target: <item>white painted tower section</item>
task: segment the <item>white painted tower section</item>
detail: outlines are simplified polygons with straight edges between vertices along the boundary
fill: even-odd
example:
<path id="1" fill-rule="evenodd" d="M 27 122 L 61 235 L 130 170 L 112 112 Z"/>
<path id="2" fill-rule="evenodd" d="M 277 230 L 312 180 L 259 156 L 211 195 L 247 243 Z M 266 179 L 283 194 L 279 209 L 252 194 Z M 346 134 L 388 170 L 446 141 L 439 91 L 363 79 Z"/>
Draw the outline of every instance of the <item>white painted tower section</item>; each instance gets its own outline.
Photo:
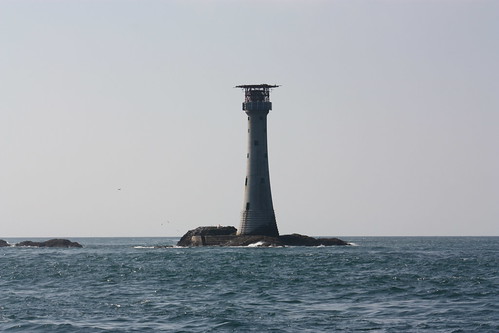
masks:
<path id="1" fill-rule="evenodd" d="M 243 210 L 241 216 L 241 223 L 238 232 L 239 235 L 258 235 L 277 236 L 278 232 L 272 199 L 270 181 L 268 158 L 267 133 L 267 115 L 272 108 L 272 104 L 269 99 L 270 89 L 278 86 L 263 85 L 243 85 L 238 87 L 245 89 L 245 100 L 243 104 L 243 109 L 246 113 L 248 117 L 248 139 L 246 177 L 244 187 L 244 193 Z"/>

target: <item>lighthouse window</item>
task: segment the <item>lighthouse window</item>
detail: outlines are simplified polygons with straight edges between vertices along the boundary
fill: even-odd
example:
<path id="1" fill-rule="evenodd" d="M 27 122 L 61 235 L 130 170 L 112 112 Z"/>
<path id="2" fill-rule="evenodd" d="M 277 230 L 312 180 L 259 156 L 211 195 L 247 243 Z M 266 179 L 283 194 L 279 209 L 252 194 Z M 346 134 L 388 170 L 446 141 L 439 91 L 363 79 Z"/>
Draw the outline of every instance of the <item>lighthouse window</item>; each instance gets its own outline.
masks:
<path id="1" fill-rule="evenodd" d="M 245 186 L 247 186 L 247 185 L 248 180 L 246 176 L 245 182 Z"/>
<path id="2" fill-rule="evenodd" d="M 258 140 L 254 140 L 254 144 L 255 146 L 259 145 L 259 144 Z"/>
<path id="3" fill-rule="evenodd" d="M 249 153 L 247 153 L 247 158 L 249 158 Z"/>
<path id="4" fill-rule="evenodd" d="M 249 210 L 250 208 L 250 204 L 248 201 L 246 204 L 246 210 Z"/>

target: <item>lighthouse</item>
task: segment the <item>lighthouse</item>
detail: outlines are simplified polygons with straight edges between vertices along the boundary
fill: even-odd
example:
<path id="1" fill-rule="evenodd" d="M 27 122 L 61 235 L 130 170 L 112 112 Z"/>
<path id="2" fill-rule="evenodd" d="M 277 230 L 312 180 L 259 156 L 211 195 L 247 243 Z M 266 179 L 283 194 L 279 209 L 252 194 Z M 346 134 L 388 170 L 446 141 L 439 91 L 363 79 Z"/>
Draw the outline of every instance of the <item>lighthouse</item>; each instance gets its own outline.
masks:
<path id="1" fill-rule="evenodd" d="M 279 236 L 273 206 L 270 181 L 268 157 L 267 132 L 267 116 L 272 107 L 270 100 L 270 92 L 272 88 L 277 88 L 277 85 L 260 84 L 258 85 L 240 85 L 236 88 L 242 88 L 246 94 L 242 106 L 243 111 L 247 114 L 248 126 L 248 134 L 246 162 L 246 175 L 244 183 L 244 196 L 240 227 L 238 231 L 238 235 L 254 235 Z"/>
<path id="2" fill-rule="evenodd" d="M 267 116 L 272 107 L 270 100 L 270 91 L 278 85 L 260 84 L 258 85 L 240 85 L 235 87 L 244 89 L 245 97 L 241 107 L 247 116 L 248 127 L 247 134 L 246 174 L 244 182 L 244 197 L 239 230 L 232 226 L 204 226 L 193 229 L 184 234 L 177 244 L 179 246 L 250 246 L 255 244 L 265 246 L 314 246 L 349 245 L 349 243 L 336 238 L 315 238 L 294 233 L 290 235 L 279 235 L 272 200 L 268 160 L 269 156 L 267 142 Z"/>

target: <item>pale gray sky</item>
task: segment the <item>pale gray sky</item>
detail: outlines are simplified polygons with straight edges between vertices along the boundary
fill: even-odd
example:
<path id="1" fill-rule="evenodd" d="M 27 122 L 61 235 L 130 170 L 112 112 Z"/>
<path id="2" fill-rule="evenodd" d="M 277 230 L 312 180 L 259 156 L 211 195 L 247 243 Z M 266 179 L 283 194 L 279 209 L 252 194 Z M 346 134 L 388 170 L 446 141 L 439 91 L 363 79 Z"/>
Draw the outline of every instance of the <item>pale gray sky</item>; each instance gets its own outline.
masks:
<path id="1" fill-rule="evenodd" d="M 34 0 L 0 0 L 0 237 L 152 236 L 178 236 L 199 225 L 239 225 L 246 161 L 246 117 L 241 108 L 243 93 L 234 85 L 259 83 L 280 84 L 272 93 L 273 109 L 269 116 L 269 155 L 274 206 L 280 233 L 298 232 L 313 235 L 499 235 L 499 1 L 459 0 L 228 1 Z"/>

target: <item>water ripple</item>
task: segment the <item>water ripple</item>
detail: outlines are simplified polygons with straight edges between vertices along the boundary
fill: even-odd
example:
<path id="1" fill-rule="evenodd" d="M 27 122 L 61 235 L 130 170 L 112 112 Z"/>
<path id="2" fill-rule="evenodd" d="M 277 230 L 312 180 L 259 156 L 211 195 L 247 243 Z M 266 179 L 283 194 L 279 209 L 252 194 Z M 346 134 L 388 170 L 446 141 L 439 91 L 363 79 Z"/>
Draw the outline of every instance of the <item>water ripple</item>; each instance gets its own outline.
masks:
<path id="1" fill-rule="evenodd" d="M 90 242 L 82 249 L 36 249 L 0 248 L 0 331 L 11 332 L 318 332 L 326 331 L 423 332 L 499 332 L 497 317 L 499 310 L 498 238 L 352 238 L 358 247 L 285 248 L 154 248 L 159 239 L 132 239 L 109 239 L 107 244 L 95 239 L 78 240 L 83 244 Z"/>

